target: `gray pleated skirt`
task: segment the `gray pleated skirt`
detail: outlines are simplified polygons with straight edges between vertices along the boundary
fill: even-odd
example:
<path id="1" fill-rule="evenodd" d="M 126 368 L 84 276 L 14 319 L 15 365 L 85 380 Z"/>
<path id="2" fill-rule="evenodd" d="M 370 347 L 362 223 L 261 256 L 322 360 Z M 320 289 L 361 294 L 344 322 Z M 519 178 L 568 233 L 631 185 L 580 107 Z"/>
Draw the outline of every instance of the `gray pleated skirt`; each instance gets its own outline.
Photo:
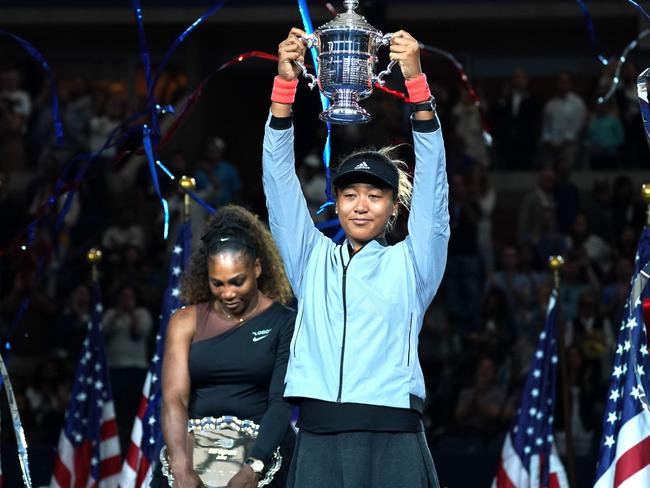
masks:
<path id="1" fill-rule="evenodd" d="M 293 457 L 288 476 L 287 488 L 439 488 L 435 467 L 423 433 L 385 432 L 350 432 L 330 434 L 316 434 L 305 431 L 299 431 Z"/>

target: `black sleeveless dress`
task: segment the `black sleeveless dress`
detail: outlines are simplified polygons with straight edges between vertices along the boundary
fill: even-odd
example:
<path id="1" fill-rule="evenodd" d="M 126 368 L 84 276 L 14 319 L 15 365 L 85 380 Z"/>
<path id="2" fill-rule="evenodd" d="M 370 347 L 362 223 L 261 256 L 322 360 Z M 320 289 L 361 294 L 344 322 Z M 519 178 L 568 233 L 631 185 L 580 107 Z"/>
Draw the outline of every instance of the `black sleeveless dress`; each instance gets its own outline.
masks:
<path id="1" fill-rule="evenodd" d="M 282 466 L 270 486 L 274 488 L 284 488 L 295 441 L 295 434 L 290 425 L 292 406 L 283 400 L 284 381 L 295 320 L 295 311 L 278 303 L 274 302 L 268 309 L 238 326 L 218 335 L 199 340 L 191 345 L 189 355 L 189 369 L 191 384 L 188 412 L 189 418 L 216 417 L 224 415 L 233 415 L 241 419 L 251 419 L 260 425 L 260 432 L 250 456 L 268 462 L 276 447 L 280 446 L 283 459 Z M 209 326 L 212 303 L 197 304 L 197 331 Z M 151 487 L 167 487 L 167 481 L 157 467 Z"/>

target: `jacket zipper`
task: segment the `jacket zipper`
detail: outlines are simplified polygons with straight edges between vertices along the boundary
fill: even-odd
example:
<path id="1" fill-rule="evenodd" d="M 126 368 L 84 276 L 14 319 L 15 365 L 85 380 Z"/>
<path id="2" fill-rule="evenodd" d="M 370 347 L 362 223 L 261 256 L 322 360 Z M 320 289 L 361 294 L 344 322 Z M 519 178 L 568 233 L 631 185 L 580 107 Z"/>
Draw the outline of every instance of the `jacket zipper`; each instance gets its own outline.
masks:
<path id="1" fill-rule="evenodd" d="M 409 327 L 408 341 L 407 360 L 407 366 L 410 366 L 410 357 L 411 343 L 411 339 L 412 323 L 413 315 L 412 313 L 410 314 Z"/>
<path id="2" fill-rule="evenodd" d="M 345 348 L 347 325 L 347 316 L 346 293 L 347 270 L 354 255 L 354 253 L 346 265 L 343 265 L 342 288 L 343 314 L 344 312 L 343 321 L 343 329 L 342 344 L 340 360 L 339 388 L 338 389 L 337 403 L 341 402 L 343 383 L 343 371 Z M 340 252 L 341 263 L 343 263 L 343 259 L 342 246 Z"/>

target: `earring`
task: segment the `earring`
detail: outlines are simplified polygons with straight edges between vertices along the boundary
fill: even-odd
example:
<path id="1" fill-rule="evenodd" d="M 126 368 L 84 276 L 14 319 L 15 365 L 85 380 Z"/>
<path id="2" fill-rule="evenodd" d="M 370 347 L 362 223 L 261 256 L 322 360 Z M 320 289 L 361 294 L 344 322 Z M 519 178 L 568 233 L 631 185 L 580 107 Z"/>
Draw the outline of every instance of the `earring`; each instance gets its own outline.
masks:
<path id="1" fill-rule="evenodd" d="M 335 214 L 339 215 L 338 214 L 338 208 L 335 208 Z"/>

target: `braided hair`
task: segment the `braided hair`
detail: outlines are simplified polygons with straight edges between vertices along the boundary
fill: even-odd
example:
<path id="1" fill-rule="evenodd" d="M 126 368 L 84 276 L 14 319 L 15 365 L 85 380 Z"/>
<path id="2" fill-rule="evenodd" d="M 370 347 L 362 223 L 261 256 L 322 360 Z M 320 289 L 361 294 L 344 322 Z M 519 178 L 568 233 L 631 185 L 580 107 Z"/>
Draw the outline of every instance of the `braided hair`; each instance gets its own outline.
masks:
<path id="1" fill-rule="evenodd" d="M 219 209 L 217 213 L 206 222 L 204 234 L 201 239 L 201 245 L 193 252 L 187 269 L 181 279 L 181 298 L 187 305 L 214 300 L 210 290 L 207 264 L 209 258 L 226 251 L 241 253 L 253 262 L 259 258 L 262 270 L 261 276 L 257 280 L 258 288 L 268 297 L 281 303 L 288 303 L 292 298 L 292 292 L 277 248 L 268 229 L 254 214 L 242 207 L 235 205 L 228 205 Z"/>

